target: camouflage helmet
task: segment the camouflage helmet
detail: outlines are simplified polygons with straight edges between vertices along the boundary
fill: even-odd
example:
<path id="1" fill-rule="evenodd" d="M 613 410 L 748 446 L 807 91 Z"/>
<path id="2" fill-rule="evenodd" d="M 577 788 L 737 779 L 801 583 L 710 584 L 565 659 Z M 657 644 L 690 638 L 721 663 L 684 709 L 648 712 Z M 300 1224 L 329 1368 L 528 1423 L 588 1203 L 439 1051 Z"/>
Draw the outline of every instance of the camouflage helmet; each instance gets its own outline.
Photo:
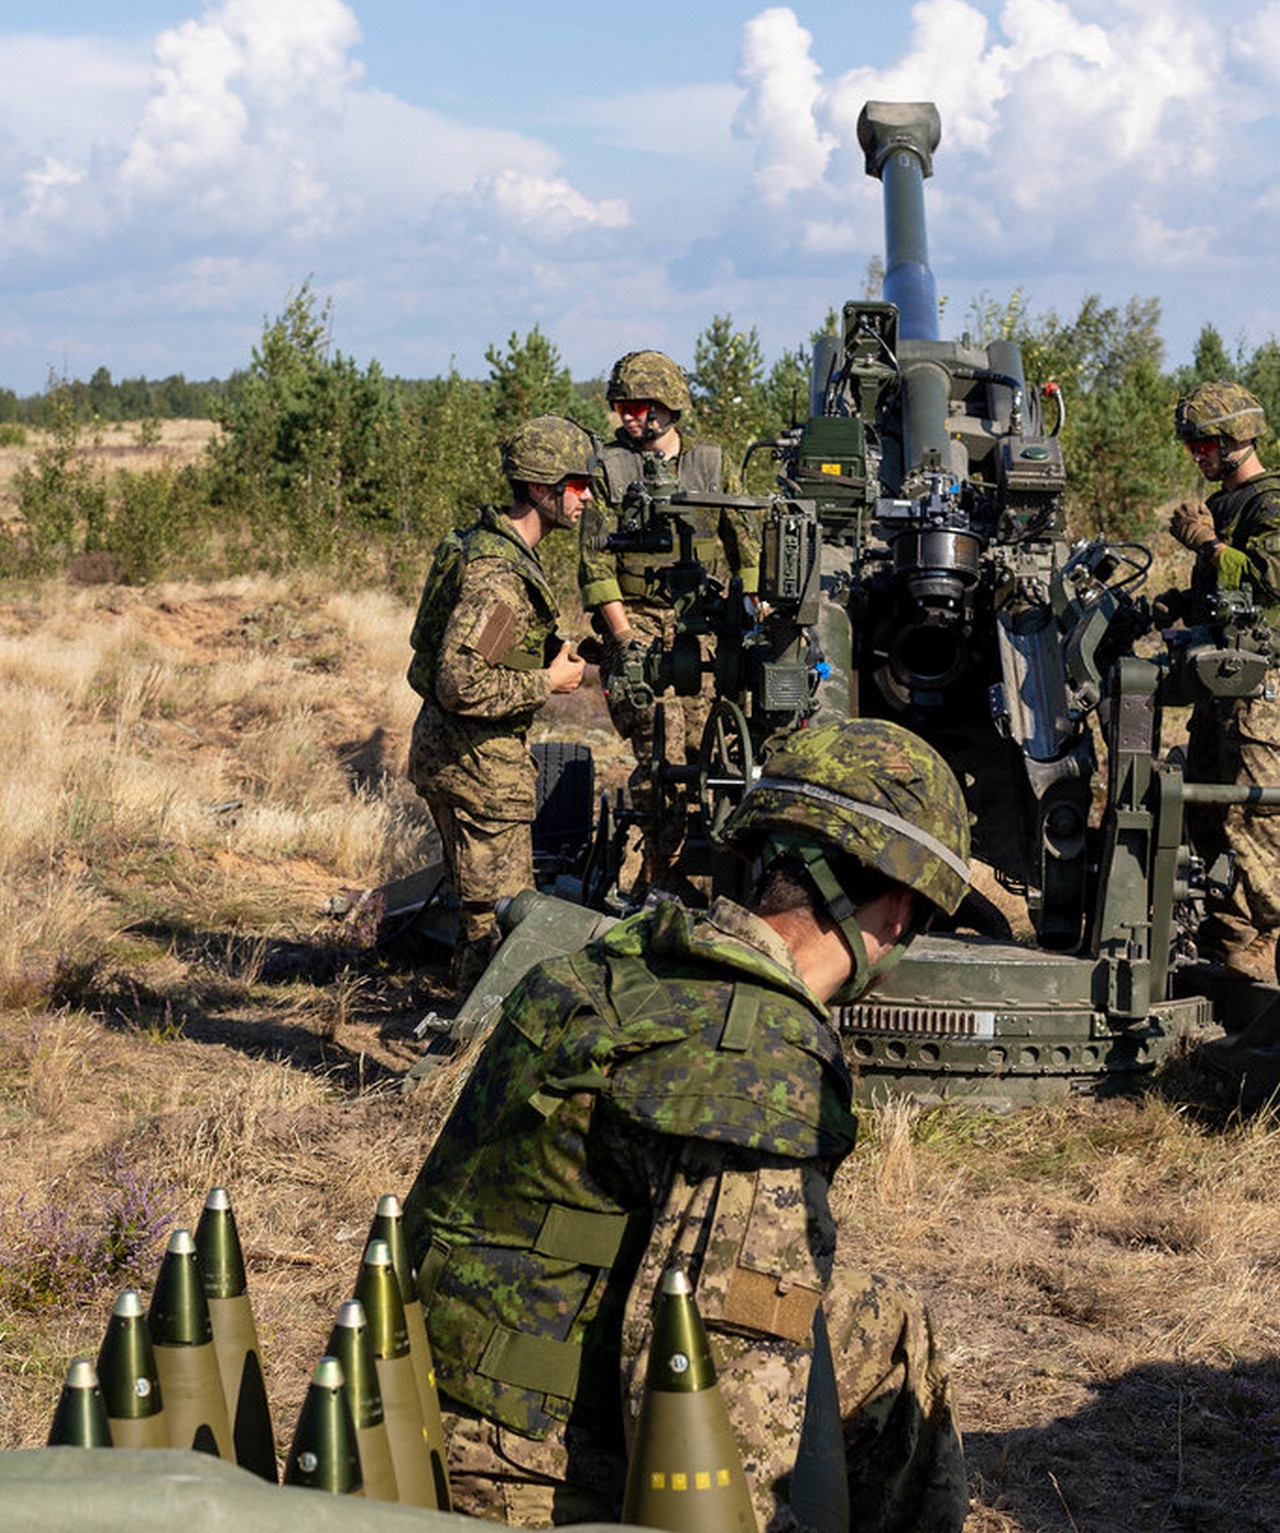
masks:
<path id="1" fill-rule="evenodd" d="M 501 465 L 503 474 L 510 481 L 554 486 L 570 474 L 589 477 L 597 471 L 596 442 L 589 432 L 570 418 L 558 415 L 542 415 L 525 422 L 503 446 Z"/>
<path id="2" fill-rule="evenodd" d="M 948 916 L 956 912 L 969 884 L 969 813 L 953 771 L 934 748 L 900 724 L 857 717 L 797 731 L 766 759 L 761 776 L 753 783 L 726 823 L 723 839 L 749 853 L 774 840 L 821 841 L 912 890 Z"/>
<path id="3" fill-rule="evenodd" d="M 1228 439 L 1243 442 L 1255 440 L 1264 433 L 1266 426 L 1265 415 L 1259 400 L 1240 384 L 1227 380 L 1202 382 L 1177 401 L 1175 412 L 1175 431 L 1182 440 Z"/>
<path id="4" fill-rule="evenodd" d="M 692 409 L 692 401 L 685 373 L 682 368 L 662 352 L 651 350 L 640 350 L 623 355 L 614 365 L 607 385 L 606 398 L 610 404 L 626 400 L 648 400 L 662 405 L 676 417 Z"/>

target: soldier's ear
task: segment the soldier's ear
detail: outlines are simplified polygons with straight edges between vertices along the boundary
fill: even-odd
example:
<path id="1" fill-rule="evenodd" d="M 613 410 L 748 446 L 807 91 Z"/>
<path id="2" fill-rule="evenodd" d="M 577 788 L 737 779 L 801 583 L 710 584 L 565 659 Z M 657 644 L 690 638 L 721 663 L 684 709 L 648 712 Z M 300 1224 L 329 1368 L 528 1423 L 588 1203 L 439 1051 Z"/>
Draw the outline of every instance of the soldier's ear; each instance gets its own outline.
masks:
<path id="1" fill-rule="evenodd" d="M 911 926 L 915 912 L 915 893 L 907 887 L 898 884 L 859 910 L 859 923 L 867 934 L 887 947 L 892 947 Z"/>

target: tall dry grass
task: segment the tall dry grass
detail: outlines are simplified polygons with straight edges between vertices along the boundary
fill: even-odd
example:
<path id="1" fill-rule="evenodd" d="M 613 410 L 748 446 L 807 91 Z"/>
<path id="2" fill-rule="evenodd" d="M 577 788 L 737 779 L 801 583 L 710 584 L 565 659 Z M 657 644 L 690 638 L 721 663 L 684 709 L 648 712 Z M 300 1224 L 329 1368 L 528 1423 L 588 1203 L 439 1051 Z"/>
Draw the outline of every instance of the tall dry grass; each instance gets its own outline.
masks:
<path id="1" fill-rule="evenodd" d="M 280 583 L 240 581 L 199 593 L 171 587 L 151 594 L 84 592 L 49 584 L 0 616 L 0 704 L 8 726 L 0 740 L 0 994 L 44 962 L 109 949 L 114 930 L 157 896 L 179 902 L 189 922 L 218 927 L 264 867 L 281 890 L 289 887 L 291 864 L 302 870 L 301 889 L 313 894 L 318 882 L 363 887 L 408 870 L 425 859 L 428 825 L 398 773 L 415 703 L 402 681 L 408 616 L 387 597 L 286 590 Z M 353 777 L 335 746 L 376 742 L 368 769 Z M 333 717 L 334 674 L 341 670 L 355 704 Z M 297 918 L 297 897 L 280 896 L 279 920 Z M 351 741 L 333 739 L 346 725 Z"/>

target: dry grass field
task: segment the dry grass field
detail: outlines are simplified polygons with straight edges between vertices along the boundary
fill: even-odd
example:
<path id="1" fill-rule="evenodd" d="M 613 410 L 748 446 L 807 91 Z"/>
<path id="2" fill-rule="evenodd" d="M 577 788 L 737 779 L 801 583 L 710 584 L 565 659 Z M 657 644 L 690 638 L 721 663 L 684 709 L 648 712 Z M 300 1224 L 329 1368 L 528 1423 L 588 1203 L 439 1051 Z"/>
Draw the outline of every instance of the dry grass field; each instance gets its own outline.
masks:
<path id="1" fill-rule="evenodd" d="M 334 900 L 416 868 L 430 853 L 430 829 L 401 773 L 415 703 L 403 681 L 410 611 L 382 594 L 345 592 L 300 579 L 138 589 L 52 585 L 0 590 L 0 1143 L 0 1449 L 42 1444 L 68 1359 L 96 1352 L 118 1290 L 133 1279 L 148 1289 L 171 1224 L 194 1224 L 210 1185 L 229 1188 L 245 1246 L 280 1447 L 287 1447 L 307 1380 L 354 1277 L 378 1195 L 407 1189 L 457 1085 L 456 1067 L 408 1098 L 398 1081 L 420 1051 L 413 1026 L 443 999 L 438 954 L 374 950 L 367 922 L 326 913 Z M 954 1363 L 967 1431 L 973 1501 L 968 1533 L 1280 1529 L 1280 1121 L 1191 1108 L 1184 1075 L 1140 1099 L 1066 1103 L 1003 1117 L 899 1107 L 867 1115 L 862 1145 L 836 1182 L 844 1240 L 927 1293 Z M 591 740 L 617 775 L 598 692 L 572 698 L 546 728 Z"/>
<path id="2" fill-rule="evenodd" d="M 138 472 L 168 464 L 177 466 L 193 461 L 202 452 L 217 428 L 209 420 L 163 420 L 145 428 L 140 423 L 114 423 L 102 426 L 97 432 L 85 431 L 82 443 L 83 454 L 90 462 L 106 471 L 123 468 Z M 22 447 L 0 447 L 0 519 L 16 513 L 14 484 L 20 469 L 34 467 L 38 452 L 51 441 L 48 433 L 28 428 L 25 443 Z"/>

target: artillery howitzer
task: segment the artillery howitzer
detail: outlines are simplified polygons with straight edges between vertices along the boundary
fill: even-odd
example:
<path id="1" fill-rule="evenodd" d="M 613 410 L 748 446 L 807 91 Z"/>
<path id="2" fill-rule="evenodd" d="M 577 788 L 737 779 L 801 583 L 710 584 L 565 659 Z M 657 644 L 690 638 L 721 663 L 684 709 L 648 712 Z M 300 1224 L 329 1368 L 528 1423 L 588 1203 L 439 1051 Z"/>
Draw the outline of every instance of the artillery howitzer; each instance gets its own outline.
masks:
<path id="1" fill-rule="evenodd" d="M 1138 544 L 1070 541 L 1065 522 L 1061 395 L 1027 382 L 1017 344 L 941 340 L 925 234 L 923 188 L 941 132 L 933 105 L 868 103 L 858 123 L 867 169 L 884 187 L 886 246 L 884 301 L 845 303 L 840 332 L 816 343 L 808 419 L 765 444 L 779 466 L 777 494 L 756 499 L 682 494 L 658 460 L 630 490 L 616 537 L 633 551 L 680 552 L 663 577 L 677 618 L 675 642 L 632 655 L 607 684 L 631 688 L 637 700 L 698 691 L 705 668 L 714 671 L 717 697 L 696 765 L 666 762 L 660 709 L 650 770 L 658 803 L 668 813 L 681 787 L 698 789 L 684 868 L 733 893 L 744 870 L 716 845 L 720 826 L 774 741 L 808 720 L 860 714 L 894 718 L 932 741 L 954 766 L 972 810 L 974 853 L 1007 893 L 1021 896 L 1034 940 L 1018 942 L 995 900 L 971 895 L 952 931 L 920 939 L 872 997 L 838 1013 L 847 1053 L 865 1095 L 886 1084 L 929 1097 L 975 1096 L 1012 1102 L 1133 1080 L 1214 1021 L 1236 1028 L 1280 999 L 1271 986 L 1224 985 L 1196 959 L 1191 937 L 1210 877 L 1184 842 L 1183 811 L 1188 802 L 1239 802 L 1246 789 L 1185 784 L 1177 755 L 1160 760 L 1163 709 L 1204 698 L 1258 696 L 1280 653 L 1247 588 L 1207 606 L 1190 628 L 1156 636 L 1142 586 L 1152 556 Z M 764 550 L 758 614 L 750 618 L 739 591 L 715 584 L 694 558 L 686 508 L 726 504 L 759 511 Z M 556 887 L 600 914 L 629 908 L 618 878 L 626 830 L 640 812 L 605 798 L 588 854 Z M 529 960 L 522 952 L 507 973 L 502 953 L 463 1011 L 464 1026 L 477 1025 Z M 561 919 L 547 945 L 587 934 Z M 1255 801 L 1280 802 L 1280 786 L 1247 790 Z M 1097 800 L 1098 743 L 1105 747 L 1105 788 Z"/>

